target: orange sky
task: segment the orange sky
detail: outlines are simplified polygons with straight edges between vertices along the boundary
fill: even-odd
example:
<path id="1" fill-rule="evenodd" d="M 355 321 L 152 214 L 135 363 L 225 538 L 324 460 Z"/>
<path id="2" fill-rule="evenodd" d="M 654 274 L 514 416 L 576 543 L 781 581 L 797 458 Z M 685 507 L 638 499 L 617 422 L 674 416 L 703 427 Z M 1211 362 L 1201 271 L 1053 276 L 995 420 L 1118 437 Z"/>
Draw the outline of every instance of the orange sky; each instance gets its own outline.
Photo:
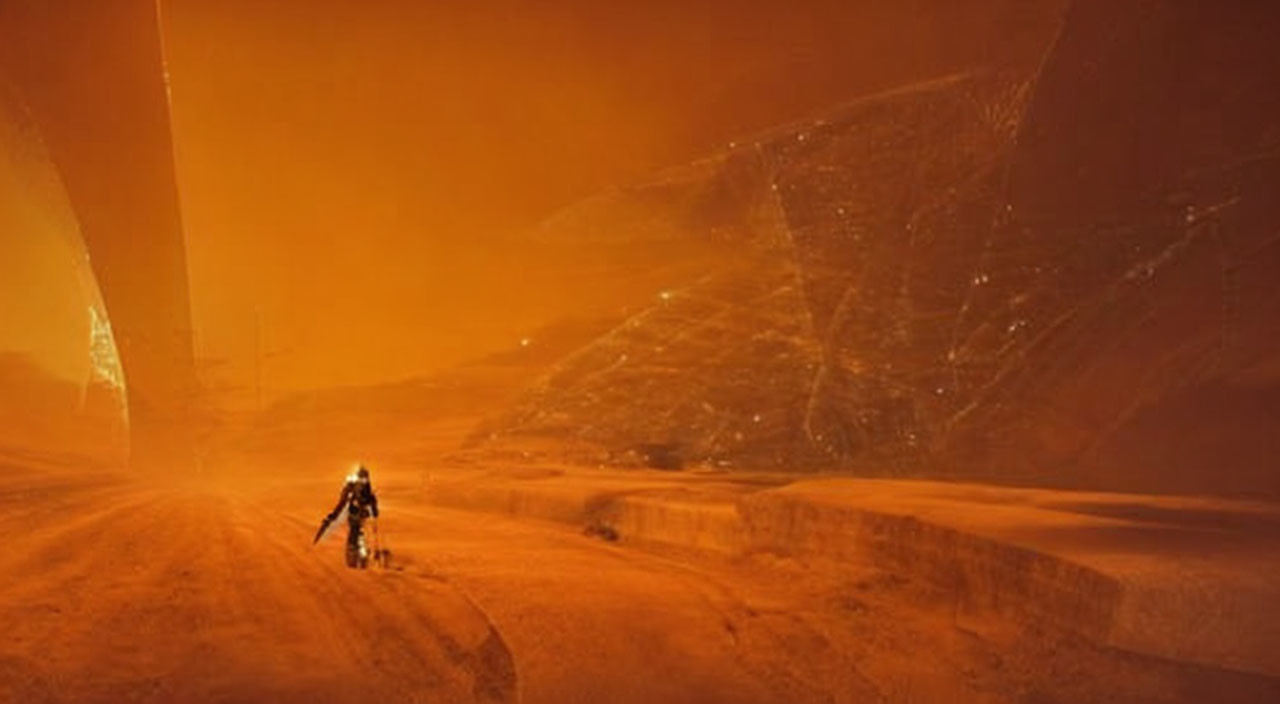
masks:
<path id="1" fill-rule="evenodd" d="M 199 355 L 228 360 L 223 379 L 240 386 L 252 378 L 255 320 L 262 320 L 256 345 L 270 353 L 263 382 L 273 390 L 395 379 L 445 366 L 513 341 L 582 292 L 549 291 L 555 280 L 525 276 L 528 264 L 492 247 L 493 236 L 521 229 L 580 197 L 706 153 L 734 138 L 870 91 L 1026 53 L 1041 38 L 1019 19 L 1046 14 L 1016 0 L 964 3 L 939 0 L 684 3 L 664 0 L 642 3 L 474 1 L 455 2 L 312 0 L 162 0 L 164 38 L 170 77 L 179 183 L 187 234 Z"/>

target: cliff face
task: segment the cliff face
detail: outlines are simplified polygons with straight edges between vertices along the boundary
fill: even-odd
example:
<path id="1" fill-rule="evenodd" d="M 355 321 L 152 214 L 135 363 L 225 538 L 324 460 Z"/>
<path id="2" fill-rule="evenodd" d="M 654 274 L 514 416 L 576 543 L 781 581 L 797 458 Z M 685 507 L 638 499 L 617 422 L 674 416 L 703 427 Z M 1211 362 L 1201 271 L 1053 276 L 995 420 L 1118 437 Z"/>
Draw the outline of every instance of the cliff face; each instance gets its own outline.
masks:
<path id="1" fill-rule="evenodd" d="M 1019 476 L 1110 486 L 1276 494 L 1280 478 L 1268 465 L 1280 416 L 1278 300 L 1280 205 L 1274 197 L 1280 182 L 1280 50 L 1271 38 L 1280 26 L 1280 14 L 1257 3 L 1191 1 L 1122 3 L 1079 0 L 1067 15 L 1061 34 L 1037 79 L 1035 95 L 1023 121 L 1008 177 L 1005 211 L 991 229 L 982 266 L 993 282 L 976 290 L 962 323 L 958 357 L 975 379 L 958 426 L 965 432 L 946 447 L 947 454 Z M 1001 351 L 1000 330 L 1014 330 L 1014 344 Z"/>
<path id="2" fill-rule="evenodd" d="M 0 79 L 0 253 L 0 366 L 0 464 L 19 459 L 28 464 L 54 459 L 98 467 L 120 466 L 127 457 L 129 426 L 126 389 L 111 328 L 74 212 L 58 173 L 28 112 L 8 85 Z"/>
<path id="3" fill-rule="evenodd" d="M 533 435 L 567 439 L 589 458 L 626 462 L 697 463 L 741 467 L 825 467 L 877 460 L 897 469 L 918 464 L 926 441 L 920 428 L 932 421 L 945 371 L 934 363 L 951 330 L 939 320 L 940 311 L 960 309 L 992 218 L 1017 125 L 1029 91 L 1028 75 L 1010 71 L 963 74 L 856 101 L 817 120 L 761 135 L 710 159 L 668 173 L 656 182 L 602 195 L 555 217 L 537 232 L 543 241 L 572 239 L 593 247 L 609 241 L 643 241 L 673 249 L 676 242 L 699 242 L 718 251 L 682 286 L 656 292 L 648 307 L 562 361 L 502 419 L 482 431 L 494 440 Z"/>
<path id="4" fill-rule="evenodd" d="M 179 207 L 169 115 L 167 78 L 158 23 L 159 4 L 151 0 L 126 0 L 110 3 L 84 3 L 61 0 L 13 0 L 0 3 L 0 77 L 13 85 L 35 124 L 66 193 L 110 317 L 129 388 L 132 464 L 138 468 L 179 473 L 192 467 L 191 437 L 187 415 L 196 396 L 184 232 Z"/>
<path id="5" fill-rule="evenodd" d="M 603 195 L 550 221 L 538 235 L 544 238 L 696 241 L 720 249 L 698 278 L 656 296 L 648 308 L 558 364 L 508 412 L 480 430 L 476 439 L 491 448 L 549 436 L 594 462 L 845 469 L 870 473 L 957 476 L 1019 482 L 1155 490 L 1277 494 L 1280 482 L 1265 465 L 1280 421 L 1280 278 L 1280 203 L 1280 82 L 1275 81 L 1277 14 L 1253 3 L 1165 2 L 1114 3 L 1084 0 L 1074 3 L 1042 64 L 1032 67 L 973 72 L 868 98 L 749 141 L 644 186 Z"/>

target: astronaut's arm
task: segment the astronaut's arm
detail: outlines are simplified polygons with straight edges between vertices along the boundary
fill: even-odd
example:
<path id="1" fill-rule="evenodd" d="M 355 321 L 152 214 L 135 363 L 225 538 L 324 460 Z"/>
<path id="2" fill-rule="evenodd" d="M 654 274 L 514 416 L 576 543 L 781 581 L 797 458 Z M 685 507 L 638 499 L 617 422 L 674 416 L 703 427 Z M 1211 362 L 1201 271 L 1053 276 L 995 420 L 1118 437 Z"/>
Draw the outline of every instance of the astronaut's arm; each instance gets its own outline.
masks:
<path id="1" fill-rule="evenodd" d="M 371 514 L 373 518 L 377 518 L 379 515 L 379 510 L 377 496 L 371 490 L 370 495 L 370 506 Z"/>

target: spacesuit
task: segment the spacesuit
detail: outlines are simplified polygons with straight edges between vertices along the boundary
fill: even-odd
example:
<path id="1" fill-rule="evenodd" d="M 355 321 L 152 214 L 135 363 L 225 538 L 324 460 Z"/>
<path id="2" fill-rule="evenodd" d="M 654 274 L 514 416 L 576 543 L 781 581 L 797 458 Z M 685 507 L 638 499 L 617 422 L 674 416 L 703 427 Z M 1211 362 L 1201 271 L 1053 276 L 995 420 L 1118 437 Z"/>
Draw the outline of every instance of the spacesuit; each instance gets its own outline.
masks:
<path id="1" fill-rule="evenodd" d="M 356 472 L 348 477 L 343 487 L 337 504 L 324 520 L 317 534 L 317 541 L 333 521 L 337 520 L 345 508 L 347 513 L 348 531 L 345 555 L 347 567 L 364 569 L 368 566 L 370 553 L 365 533 L 365 522 L 371 518 L 376 520 L 379 514 L 377 498 L 371 486 L 369 471 L 361 465 Z"/>

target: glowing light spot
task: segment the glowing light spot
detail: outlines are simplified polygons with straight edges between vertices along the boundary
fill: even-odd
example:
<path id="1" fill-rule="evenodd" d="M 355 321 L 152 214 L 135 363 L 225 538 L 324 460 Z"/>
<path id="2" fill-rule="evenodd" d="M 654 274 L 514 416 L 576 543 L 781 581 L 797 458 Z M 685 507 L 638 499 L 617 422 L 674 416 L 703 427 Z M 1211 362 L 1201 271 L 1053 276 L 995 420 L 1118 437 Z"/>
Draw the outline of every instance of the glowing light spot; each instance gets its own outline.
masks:
<path id="1" fill-rule="evenodd" d="M 526 337 L 521 339 L 519 343 L 521 347 L 529 347 L 531 343 L 531 339 Z"/>
<path id="2" fill-rule="evenodd" d="M 96 379 L 120 391 L 125 389 L 125 381 L 122 366 L 119 359 L 110 324 L 106 317 L 95 306 L 90 306 L 90 343 L 89 350 L 92 373 Z"/>

